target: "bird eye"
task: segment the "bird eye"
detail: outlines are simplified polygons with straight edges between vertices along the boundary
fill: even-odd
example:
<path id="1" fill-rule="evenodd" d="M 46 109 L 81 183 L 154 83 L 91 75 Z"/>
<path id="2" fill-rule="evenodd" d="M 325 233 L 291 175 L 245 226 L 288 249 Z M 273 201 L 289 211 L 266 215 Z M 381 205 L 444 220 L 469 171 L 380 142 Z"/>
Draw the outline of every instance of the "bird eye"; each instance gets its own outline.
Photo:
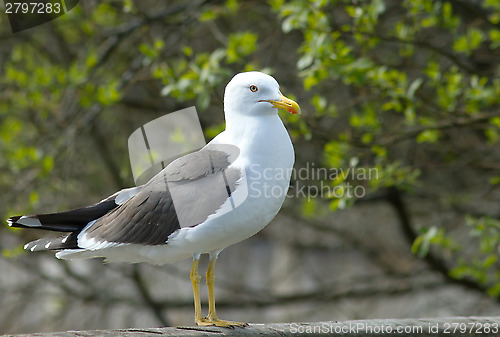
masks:
<path id="1" fill-rule="evenodd" d="M 253 85 L 250 85 L 249 89 L 253 92 L 259 91 L 258 90 L 257 86 Z"/>

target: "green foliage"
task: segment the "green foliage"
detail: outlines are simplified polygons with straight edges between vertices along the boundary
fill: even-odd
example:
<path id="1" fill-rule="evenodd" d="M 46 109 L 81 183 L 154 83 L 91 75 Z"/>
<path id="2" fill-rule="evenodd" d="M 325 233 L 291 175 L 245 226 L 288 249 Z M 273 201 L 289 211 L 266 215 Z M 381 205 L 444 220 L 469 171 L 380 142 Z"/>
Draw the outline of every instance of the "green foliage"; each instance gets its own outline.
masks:
<path id="1" fill-rule="evenodd" d="M 460 250 L 460 246 L 453 240 L 446 236 L 446 233 L 444 229 L 433 226 L 434 227 L 426 228 L 424 227 L 420 229 L 421 233 L 414 242 L 412 246 L 412 252 L 418 256 L 418 257 L 423 258 L 428 255 L 430 250 L 433 245 L 442 247 L 449 251 L 454 253 Z"/>
<path id="2" fill-rule="evenodd" d="M 371 191 L 394 186 L 401 190 L 416 191 L 445 199 L 453 199 L 460 191 L 440 188 L 430 178 L 434 168 L 452 167 L 459 164 L 461 169 L 472 169 L 490 155 L 493 162 L 500 160 L 495 154 L 500 138 L 500 101 L 498 55 L 494 50 L 500 46 L 500 32 L 495 26 L 500 20 L 500 6 L 498 1 L 485 1 L 474 5 L 477 13 L 465 12 L 462 6 L 452 1 L 419 0 L 391 1 L 280 1 L 269 1 L 273 9 L 282 19 L 282 28 L 285 33 L 300 32 L 303 37 L 298 53 L 297 69 L 305 90 L 311 93 L 311 105 L 316 118 L 313 134 L 326 134 L 323 151 L 324 166 L 347 169 L 349 158 L 358 158 L 365 166 L 377 168 L 377 178 L 362 186 Z M 477 250 L 467 252 L 467 257 L 459 257 L 463 250 L 463 242 L 453 240 L 442 227 L 436 226 L 423 231 L 413 246 L 413 252 L 423 258 L 433 246 L 457 264 L 450 276 L 455 278 L 470 277 L 489 288 L 492 295 L 500 294 L 500 279 L 496 279 L 498 247 L 497 221 L 487 217 L 476 219 L 469 217 L 467 223 L 473 240 L 478 241 Z M 498 170 L 494 166 L 475 174 L 487 178 L 481 180 L 484 191 L 499 185 Z M 468 164 L 461 164 L 461 155 L 468 152 L 462 143 L 467 136 L 482 157 L 473 156 Z M 350 204 L 344 199 L 335 199 L 329 203 L 332 211 Z M 320 126 L 324 124 L 332 128 L 331 118 L 342 125 L 333 132 Z M 333 181 L 333 185 L 343 185 L 346 181 Z M 481 140 L 470 136 L 478 133 L 482 134 Z M 310 205 L 303 211 L 310 214 Z M 490 56 L 485 65 L 480 62 Z M 485 16 L 474 16 L 481 11 Z"/>
<path id="3" fill-rule="evenodd" d="M 0 86 L 6 89 L 0 93 L 0 167 L 0 188 L 5 191 L 18 188 L 15 183 L 26 184 L 21 191 L 17 191 L 16 199 L 20 205 L 11 204 L 6 207 L 0 207 L 0 216 L 11 215 L 21 212 L 30 212 L 34 208 L 47 201 L 47 197 L 54 192 L 56 184 L 48 188 L 46 194 L 37 190 L 38 182 L 46 181 L 61 163 L 58 158 L 72 138 L 71 133 L 77 128 L 85 127 L 80 119 L 85 113 L 80 111 L 96 105 L 112 106 L 118 103 L 122 96 L 119 78 L 127 65 L 118 61 L 113 69 L 96 71 L 102 61 L 102 53 L 93 40 L 100 31 L 127 22 L 126 18 L 120 17 L 121 11 L 106 2 L 96 5 L 89 17 L 78 5 L 71 11 L 71 15 L 66 15 L 55 21 L 53 31 L 56 36 L 50 36 L 47 30 L 37 28 L 29 31 L 26 40 L 13 38 L 12 48 L 7 58 L 2 61 L 4 75 L 0 77 Z M 83 53 L 82 45 L 86 46 Z"/>
<path id="4" fill-rule="evenodd" d="M 225 129 L 225 123 L 223 123 L 209 127 L 204 130 L 205 136 L 210 140 L 212 139 Z"/>
<path id="5" fill-rule="evenodd" d="M 304 39 L 299 49 L 298 69 L 306 90 L 318 89 L 335 79 L 355 93 L 357 102 L 339 117 L 337 108 L 327 112 L 327 99 L 325 95 L 314 94 L 312 104 L 319 114 L 334 118 L 348 118 L 350 131 L 348 138 L 329 141 L 325 148 L 326 162 L 333 167 L 343 165 L 342 158 L 357 150 L 351 147 L 352 142 L 359 141 L 366 145 L 371 145 L 372 151 L 379 158 L 387 157 L 389 148 L 382 141 L 388 126 L 385 121 L 389 115 L 401 114 L 402 118 L 391 118 L 392 128 L 404 133 L 406 127 L 421 127 L 422 131 L 416 134 L 415 141 L 422 144 L 438 144 L 444 133 L 438 126 L 442 122 L 463 114 L 478 115 L 488 111 L 499 104 L 495 77 L 470 74 L 459 59 L 460 52 L 469 55 L 487 42 L 494 43 L 498 40 L 496 31 L 485 34 L 481 28 L 474 26 L 467 27 L 454 12 L 452 2 L 446 1 L 416 0 L 400 2 L 405 14 L 391 24 L 382 24 L 380 16 L 386 14 L 388 3 L 382 0 L 341 4 L 335 1 L 270 1 L 271 6 L 283 19 L 282 29 L 286 33 L 296 30 L 302 31 Z M 434 47 L 422 37 L 435 33 L 436 26 L 441 30 L 445 46 Z M 385 182 L 410 186 L 416 183 L 415 175 L 408 174 Z M 396 66 L 400 62 L 421 66 L 422 71 Z M 340 20 L 331 13 L 344 11 L 350 18 Z M 391 162 L 391 158 L 385 163 L 384 171 L 390 172 Z M 486 132 L 493 139 L 493 131 Z M 391 53 L 396 47 L 399 54 Z M 457 36 L 456 31 L 465 31 Z"/>
<path id="6" fill-rule="evenodd" d="M 373 175 L 373 179 L 370 179 L 369 184 L 375 190 L 396 186 L 403 190 L 409 191 L 418 186 L 418 178 L 421 172 L 419 169 L 418 169 L 403 165 L 400 161 L 394 161 L 396 162 L 388 163 L 382 162 L 381 164 L 375 165 L 374 169 L 376 169 L 377 174 Z"/>
<path id="7" fill-rule="evenodd" d="M 432 227 L 428 229 L 423 229 L 421 235 L 415 240 L 412 250 L 421 258 L 425 257 L 433 246 L 443 251 L 452 256 L 455 263 L 450 272 L 450 276 L 457 279 L 462 279 L 466 278 L 475 282 L 487 289 L 489 295 L 497 297 L 500 296 L 500 274 L 496 267 L 500 250 L 500 221 L 489 217 L 474 218 L 468 215 L 465 220 L 466 225 L 470 228 L 470 236 L 471 240 L 467 247 L 463 247 L 450 237 L 443 228 Z"/>
<path id="8" fill-rule="evenodd" d="M 467 54 L 470 54 L 480 46 L 484 39 L 484 35 L 481 30 L 474 28 L 470 28 L 465 34 L 458 37 L 455 41 L 453 45 L 454 50 L 458 52 L 463 52 Z"/>
<path id="9" fill-rule="evenodd" d="M 352 205 L 358 197 L 347 193 L 349 188 L 362 187 L 366 194 L 392 187 L 435 198 L 435 204 L 449 204 L 450 211 L 471 208 L 463 204 L 460 188 L 469 188 L 486 195 L 500 186 L 497 148 L 500 141 L 500 80 L 498 63 L 500 4 L 497 0 L 474 1 L 475 11 L 466 11 L 459 2 L 448 0 L 361 1 L 339 0 L 270 0 L 266 3 L 231 0 L 187 6 L 184 1 L 160 2 L 149 12 L 132 0 L 102 1 L 74 8 L 71 13 L 29 32 L 28 38 L 6 42 L 0 80 L 0 189 L 11 190 L 19 177 L 24 177 L 35 186 L 20 186 L 19 199 L 0 210 L 0 215 L 13 209 L 31 209 L 50 200 L 41 192 L 30 195 L 29 190 L 36 190 L 37 177 L 52 177 L 53 190 L 82 189 L 83 183 L 66 183 L 65 178 L 70 170 L 82 181 L 84 175 L 103 176 L 98 162 L 75 160 L 76 154 L 102 152 L 103 159 L 110 157 L 94 137 L 100 128 L 111 148 L 125 147 L 111 143 L 127 138 L 131 129 L 155 117 L 147 113 L 149 95 L 161 94 L 152 106 L 166 110 L 194 104 L 202 112 L 222 108 L 222 89 L 233 74 L 245 70 L 261 70 L 275 74 L 287 96 L 295 95 L 304 112 L 301 117 L 282 114 L 298 151 L 297 161 L 321 157 L 321 165 L 329 169 L 353 170 L 357 173 L 372 169 L 377 173 L 367 180 L 340 174 L 326 182 L 331 189 L 342 192 L 340 196 L 328 194 L 323 197 L 331 212 Z M 472 239 L 479 248 L 462 256 L 464 243 L 453 240 L 441 226 L 435 226 L 423 232 L 412 248 L 417 255 L 425 257 L 433 246 L 447 256 L 453 255 L 456 266 L 452 277 L 472 277 L 492 289 L 490 294 L 498 294 L 500 281 L 495 279 L 496 221 L 486 216 L 467 220 Z M 204 121 L 207 138 L 211 138 L 224 128 L 220 120 Z M 309 200 L 302 203 L 304 215 L 313 216 L 321 206 L 318 200 Z M 135 94 L 144 105 L 130 113 L 128 104 Z M 105 177 L 93 183 L 97 191 L 110 179 Z M 451 182 L 440 187 L 437 170 Z M 117 179 L 125 179 L 129 173 L 123 168 Z M 124 150 L 119 158 L 127 158 Z M 70 158 L 71 164 L 60 158 Z"/>
<path id="10" fill-rule="evenodd" d="M 191 62 L 181 59 L 172 61 L 172 66 L 163 61 L 158 64 L 154 63 L 152 69 L 154 76 L 162 80 L 165 85 L 161 91 L 162 95 L 169 95 L 181 101 L 196 99 L 197 106 L 203 110 L 207 108 L 211 100 L 211 93 L 210 89 L 214 88 L 225 80 L 229 76 L 229 71 L 221 67 L 221 63 L 226 55 L 225 50 L 219 49 L 212 53 L 199 53 Z"/>
<path id="11" fill-rule="evenodd" d="M 249 32 L 244 32 L 240 33 L 235 33 L 230 35 L 229 38 L 228 46 L 226 50 L 226 59 L 228 63 L 234 63 L 239 61 L 243 58 L 251 54 L 256 51 L 257 46 L 256 45 L 258 38 L 256 34 Z"/>

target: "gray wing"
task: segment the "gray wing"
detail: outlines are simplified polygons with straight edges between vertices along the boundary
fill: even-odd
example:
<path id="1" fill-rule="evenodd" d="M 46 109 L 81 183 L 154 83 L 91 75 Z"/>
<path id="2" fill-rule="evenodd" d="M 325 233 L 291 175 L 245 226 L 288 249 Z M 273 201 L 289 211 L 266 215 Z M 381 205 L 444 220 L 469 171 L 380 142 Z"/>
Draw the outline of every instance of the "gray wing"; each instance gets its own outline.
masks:
<path id="1" fill-rule="evenodd" d="M 206 220 L 208 216 L 214 213 L 233 193 L 241 176 L 241 172 L 233 168 L 228 168 L 230 164 L 239 154 L 238 148 L 231 145 L 208 146 L 197 152 L 187 155 L 176 160 L 159 173 L 140 189 L 138 193 L 88 227 L 82 232 L 85 236 L 98 242 L 129 243 L 152 245 L 163 244 L 167 242 L 170 235 L 182 227 L 191 227 L 199 224 Z"/>

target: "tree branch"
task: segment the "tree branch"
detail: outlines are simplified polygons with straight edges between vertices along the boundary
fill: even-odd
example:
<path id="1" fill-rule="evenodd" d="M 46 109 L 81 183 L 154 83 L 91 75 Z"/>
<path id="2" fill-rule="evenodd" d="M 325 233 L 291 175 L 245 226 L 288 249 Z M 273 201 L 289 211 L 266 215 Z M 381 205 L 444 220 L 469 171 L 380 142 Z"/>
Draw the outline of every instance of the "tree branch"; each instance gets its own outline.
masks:
<path id="1" fill-rule="evenodd" d="M 394 208 L 404 234 L 409 246 L 411 246 L 418 236 L 411 223 L 410 217 L 403 200 L 401 192 L 395 187 L 392 187 L 388 189 L 387 188 L 385 197 L 386 201 Z M 480 293 L 486 297 L 487 289 L 483 286 L 472 280 L 467 278 L 458 279 L 450 277 L 450 269 L 445 262 L 431 251 L 424 257 L 424 261 L 434 270 L 438 272 L 446 278 L 451 283 L 456 284 L 473 291 Z M 496 301 L 500 303 L 500 298 L 496 298 Z"/>

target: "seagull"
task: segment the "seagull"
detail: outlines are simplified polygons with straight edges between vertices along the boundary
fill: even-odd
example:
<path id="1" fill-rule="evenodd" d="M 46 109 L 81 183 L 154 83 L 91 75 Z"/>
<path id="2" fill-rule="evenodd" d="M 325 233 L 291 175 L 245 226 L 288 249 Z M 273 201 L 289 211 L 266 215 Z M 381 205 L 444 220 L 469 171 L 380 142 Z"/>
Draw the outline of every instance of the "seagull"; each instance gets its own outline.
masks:
<path id="1" fill-rule="evenodd" d="M 224 96 L 225 130 L 219 134 L 203 148 L 173 161 L 144 185 L 121 190 L 97 203 L 86 207 L 58 213 L 16 216 L 6 219 L 10 227 L 31 228 L 62 232 L 62 235 L 39 239 L 25 244 L 25 250 L 34 251 L 56 250 L 55 256 L 60 259 L 104 258 L 108 262 L 147 263 L 162 265 L 193 257 L 193 262 L 190 277 L 194 294 L 195 323 L 200 326 L 245 327 L 247 323 L 227 321 L 217 318 L 215 307 L 214 284 L 215 280 L 214 269 L 217 258 L 224 248 L 250 237 L 266 227 L 280 210 L 287 194 L 295 158 L 293 146 L 288 133 L 278 114 L 278 109 L 283 109 L 293 114 L 301 113 L 299 105 L 282 94 L 278 83 L 272 76 L 254 71 L 236 74 L 226 86 Z M 199 287 L 201 280 L 198 270 L 200 254 L 209 254 L 209 261 L 206 276 L 209 300 L 208 315 L 204 317 L 202 313 Z"/>

